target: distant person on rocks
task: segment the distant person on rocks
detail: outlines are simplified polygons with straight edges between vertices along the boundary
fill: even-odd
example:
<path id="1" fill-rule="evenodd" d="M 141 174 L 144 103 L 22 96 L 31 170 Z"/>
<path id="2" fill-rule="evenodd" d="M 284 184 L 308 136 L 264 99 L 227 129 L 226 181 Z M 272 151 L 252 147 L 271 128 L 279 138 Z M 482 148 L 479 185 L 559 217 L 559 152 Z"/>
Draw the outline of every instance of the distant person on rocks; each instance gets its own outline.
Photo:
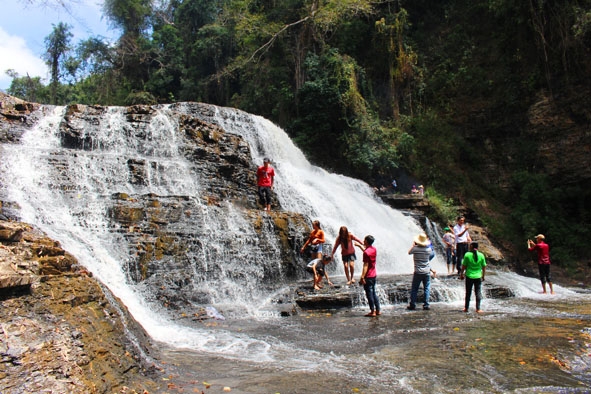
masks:
<path id="1" fill-rule="evenodd" d="M 313 229 L 310 234 L 308 238 L 299 252 L 303 253 L 308 245 L 312 246 L 311 247 L 311 254 L 313 258 L 322 258 L 323 250 L 323 245 L 325 242 L 325 236 L 324 232 L 321 228 L 320 222 L 317 219 L 312 222 Z"/>
<path id="2" fill-rule="evenodd" d="M 418 290 L 422 282 L 423 285 L 424 295 L 425 301 L 424 299 L 423 310 L 429 310 L 430 287 L 431 271 L 429 262 L 429 258 L 431 253 L 429 246 L 430 241 L 425 233 L 422 233 L 415 237 L 412 245 L 408 252 L 409 255 L 413 255 L 414 269 L 411 288 L 410 301 L 409 305 L 406 309 L 411 310 L 415 310 L 418 296 Z"/>
<path id="3" fill-rule="evenodd" d="M 330 280 L 325 266 L 331 262 L 332 260 L 331 256 L 326 255 L 321 258 L 317 258 L 309 262 L 306 268 L 308 272 L 310 272 L 314 275 L 313 286 L 314 290 L 319 290 L 323 288 L 321 284 L 323 277 L 325 277 L 329 286 L 333 286 L 333 284 Z"/>
<path id="4" fill-rule="evenodd" d="M 398 191 L 397 190 L 397 183 L 395 179 L 393 179 L 391 184 L 394 192 Z"/>
<path id="5" fill-rule="evenodd" d="M 265 212 L 270 212 L 271 208 L 271 190 L 273 189 L 275 172 L 273 168 L 270 165 L 270 158 L 264 158 L 264 164 L 257 169 L 257 179 L 258 193 L 260 201 L 264 208 Z"/>
<path id="6" fill-rule="evenodd" d="M 461 267 L 462 262 L 465 254 L 468 250 L 471 240 L 465 220 L 464 216 L 460 216 L 457 218 L 457 222 L 453 229 L 456 245 L 456 266 L 458 274 L 460 273 Z"/>
<path id="7" fill-rule="evenodd" d="M 445 232 L 442 238 L 442 241 L 444 245 L 446 254 L 447 269 L 448 275 L 453 274 L 455 267 L 455 236 L 451 232 L 450 227 L 445 227 L 444 230 Z"/>
<path id="8" fill-rule="evenodd" d="M 538 257 L 538 265 L 541 282 L 542 282 L 543 292 L 545 294 L 547 293 L 546 288 L 546 283 L 548 283 L 550 290 L 551 294 L 555 294 L 553 288 L 550 272 L 550 267 L 551 263 L 549 253 L 549 245 L 545 241 L 545 236 L 542 234 L 538 234 L 535 238 L 536 242 L 535 243 L 529 238 L 527 242 L 529 251 L 537 251 Z"/>
<path id="9" fill-rule="evenodd" d="M 419 185 L 418 190 L 418 194 L 422 195 L 420 196 L 424 195 L 424 187 L 423 185 Z"/>
<path id="10" fill-rule="evenodd" d="M 418 188 L 417 190 L 416 185 L 413 184 L 411 188 L 411 194 L 418 194 Z"/>
<path id="11" fill-rule="evenodd" d="M 363 263 L 364 263 L 359 284 L 363 285 L 370 310 L 366 317 L 373 317 L 381 315 L 381 311 L 379 298 L 376 292 L 377 277 L 376 264 L 377 252 L 373 244 L 375 240 L 373 236 L 368 235 L 364 238 L 363 245 L 357 243 L 355 244 L 363 250 Z"/>
<path id="12" fill-rule="evenodd" d="M 466 291 L 465 296 L 465 306 L 463 310 L 464 312 L 468 312 L 472 290 L 474 288 L 476 299 L 476 312 L 481 314 L 482 287 L 482 283 L 485 279 L 486 266 L 486 262 L 484 254 L 478 251 L 478 242 L 471 242 L 469 246 L 469 252 L 466 253 L 463 259 L 460 274 L 460 279 L 464 279 L 464 270 L 465 272 L 465 287 Z"/>
<path id="13" fill-rule="evenodd" d="M 336 239 L 332 251 L 331 256 L 334 260 L 334 255 L 337 249 L 341 246 L 341 257 L 343 262 L 345 274 L 347 279 L 347 285 L 355 284 L 354 273 L 354 265 L 356 258 L 353 241 L 355 241 L 362 245 L 363 241 L 356 237 L 356 236 L 349 232 L 346 226 L 341 226 L 339 230 L 339 234 Z"/>

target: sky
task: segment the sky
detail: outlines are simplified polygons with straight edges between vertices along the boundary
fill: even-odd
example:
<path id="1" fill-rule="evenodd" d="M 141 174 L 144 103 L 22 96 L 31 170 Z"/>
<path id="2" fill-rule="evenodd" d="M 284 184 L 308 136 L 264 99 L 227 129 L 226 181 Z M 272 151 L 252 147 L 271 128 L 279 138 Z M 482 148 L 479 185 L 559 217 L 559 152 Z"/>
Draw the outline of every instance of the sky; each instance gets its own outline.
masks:
<path id="1" fill-rule="evenodd" d="M 41 77 L 46 85 L 49 78 L 48 69 L 41 57 L 45 50 L 44 40 L 53 30 L 53 25 L 63 22 L 71 26 L 72 37 L 71 44 L 76 45 L 82 40 L 92 36 L 101 36 L 113 41 L 117 36 L 117 32 L 109 28 L 108 22 L 102 15 L 102 8 L 103 0 L 61 0 L 69 6 L 67 10 L 58 5 L 60 0 L 1 0 L 0 15 L 0 90 L 5 91 L 10 85 L 11 79 L 6 73 L 6 69 L 13 69 L 21 76 Z"/>

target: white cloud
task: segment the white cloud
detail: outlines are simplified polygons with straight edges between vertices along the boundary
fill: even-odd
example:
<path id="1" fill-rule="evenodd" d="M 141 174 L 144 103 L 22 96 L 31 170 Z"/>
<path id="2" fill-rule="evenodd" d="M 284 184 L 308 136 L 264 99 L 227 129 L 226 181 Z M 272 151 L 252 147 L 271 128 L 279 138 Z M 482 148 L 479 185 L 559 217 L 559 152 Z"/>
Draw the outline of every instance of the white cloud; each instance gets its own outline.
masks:
<path id="1" fill-rule="evenodd" d="M 26 76 L 47 78 L 48 70 L 43 60 L 28 47 L 24 38 L 6 33 L 0 26 L 0 89 L 6 90 L 10 86 L 11 78 L 6 74 L 6 70 L 11 69 L 15 70 L 20 76 Z"/>

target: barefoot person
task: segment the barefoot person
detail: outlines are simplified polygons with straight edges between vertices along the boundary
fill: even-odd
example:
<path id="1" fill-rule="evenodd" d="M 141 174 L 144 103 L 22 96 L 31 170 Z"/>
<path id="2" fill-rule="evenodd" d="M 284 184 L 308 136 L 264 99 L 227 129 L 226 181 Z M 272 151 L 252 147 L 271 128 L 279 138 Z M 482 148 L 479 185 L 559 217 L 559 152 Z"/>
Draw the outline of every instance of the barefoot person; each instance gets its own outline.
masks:
<path id="1" fill-rule="evenodd" d="M 310 245 L 312 258 L 316 258 L 321 259 L 323 254 L 323 245 L 325 242 L 325 236 L 324 232 L 321 228 L 320 222 L 317 219 L 312 222 L 313 229 L 310 234 L 308 238 L 302 247 L 299 253 L 303 253 L 307 246 Z"/>
<path id="2" fill-rule="evenodd" d="M 455 236 L 451 232 L 449 226 L 444 228 L 445 233 L 442 238 L 442 241 L 445 247 L 447 267 L 447 271 L 448 275 L 453 274 L 455 267 Z"/>
<path id="3" fill-rule="evenodd" d="M 328 276 L 327 270 L 325 266 L 331 262 L 332 260 L 331 256 L 325 255 L 321 259 L 317 258 L 309 262 L 306 268 L 308 272 L 310 272 L 313 274 L 314 278 L 313 288 L 316 290 L 320 290 L 322 287 L 321 283 L 324 276 L 327 280 L 327 283 L 331 286 L 333 285 Z"/>
<path id="4" fill-rule="evenodd" d="M 376 259 L 377 253 L 375 247 L 373 246 L 374 240 L 374 236 L 368 235 L 364 238 L 363 245 L 357 243 L 356 245 L 363 250 L 363 263 L 364 263 L 359 284 L 364 286 L 364 288 L 370 309 L 370 312 L 364 316 L 373 317 L 381 315 L 379 299 L 376 292 L 377 275 L 376 268 Z"/>
<path id="5" fill-rule="evenodd" d="M 529 238 L 527 242 L 529 251 L 537 251 L 538 257 L 538 265 L 541 282 L 542 282 L 543 292 L 545 294 L 547 293 L 546 288 L 546 283 L 548 283 L 550 290 L 551 294 L 554 294 L 553 287 L 551 279 L 550 271 L 550 267 L 551 263 L 549 253 L 549 245 L 545 241 L 545 235 L 539 234 L 535 237 L 536 241 L 535 243 Z"/>
<path id="6" fill-rule="evenodd" d="M 460 279 L 464 279 L 464 270 L 465 272 L 465 287 L 466 291 L 465 296 L 465 305 L 464 312 L 468 312 L 472 290 L 474 288 L 476 299 L 476 312 L 481 314 L 481 308 L 482 290 L 481 292 L 482 283 L 485 279 L 486 266 L 486 262 L 484 254 L 478 251 L 478 242 L 471 242 L 469 246 L 469 251 L 466 253 L 462 262 L 460 273 Z"/>
<path id="7" fill-rule="evenodd" d="M 355 250 L 353 240 L 361 244 L 364 242 L 348 231 L 347 227 L 343 226 L 339 230 L 339 234 L 335 241 L 331 256 L 334 260 L 334 255 L 338 247 L 341 246 L 341 255 L 345 273 L 347 280 L 347 285 L 355 284 L 354 273 L 354 263 L 356 259 Z"/>
<path id="8" fill-rule="evenodd" d="M 270 165 L 270 159 L 264 158 L 263 162 L 263 166 L 260 166 L 257 170 L 257 183 L 258 191 L 260 202 L 263 206 L 266 212 L 270 212 L 271 208 L 271 190 L 273 189 L 274 179 L 275 174 L 274 170 Z"/>

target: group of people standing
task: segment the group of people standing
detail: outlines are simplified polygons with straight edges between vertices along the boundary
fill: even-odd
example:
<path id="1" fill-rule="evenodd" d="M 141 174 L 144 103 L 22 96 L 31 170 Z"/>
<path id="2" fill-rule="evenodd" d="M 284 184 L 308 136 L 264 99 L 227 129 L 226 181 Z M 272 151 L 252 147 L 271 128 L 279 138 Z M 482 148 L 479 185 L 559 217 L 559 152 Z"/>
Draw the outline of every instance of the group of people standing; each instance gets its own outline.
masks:
<path id="1" fill-rule="evenodd" d="M 349 232 L 346 226 L 341 226 L 330 255 L 324 253 L 325 235 L 318 220 L 312 222 L 313 229 L 299 252 L 303 253 L 309 246 L 312 258 L 306 269 L 314 275 L 313 288 L 320 291 L 322 279 L 326 278 L 328 285 L 333 286 L 325 266 L 334 260 L 334 253 L 341 247 L 341 256 L 348 285 L 354 284 L 355 260 L 355 246 L 363 251 L 363 266 L 359 282 L 364 288 L 370 309 L 368 317 L 381 315 L 379 299 L 376 292 L 377 275 L 376 266 L 377 251 L 373 245 L 375 238 L 369 234 L 362 240 Z M 445 250 L 448 275 L 458 273 L 458 278 L 465 281 L 465 303 L 463 311 L 468 312 L 472 291 L 474 290 L 476 301 L 476 312 L 481 313 L 482 287 L 486 272 L 486 258 L 478 249 L 479 243 L 472 241 L 464 216 L 459 216 L 453 228 L 445 227 L 442 239 Z M 419 286 L 423 284 L 424 296 L 423 310 L 429 310 L 430 286 L 431 275 L 436 276 L 436 272 L 430 268 L 430 261 L 434 255 L 433 247 L 426 234 L 422 233 L 414 238 L 408 254 L 413 256 L 414 268 L 408 310 L 416 310 Z M 535 237 L 536 241 L 528 240 L 528 250 L 537 252 L 540 277 L 544 293 L 546 293 L 546 283 L 548 283 L 550 292 L 554 294 L 550 273 L 549 247 L 545 242 L 545 236 L 540 234 Z M 275 174 L 269 159 L 265 158 L 257 171 L 258 194 L 265 211 L 271 211 L 271 191 L 273 187 Z"/>
<path id="2" fill-rule="evenodd" d="M 322 253 L 325 240 L 325 236 L 319 221 L 315 220 L 312 224 L 313 228 L 309 236 L 299 252 L 303 253 L 309 246 L 311 254 L 314 259 L 308 263 L 307 270 L 314 275 L 313 287 L 316 291 L 322 288 L 321 282 L 323 278 L 326 278 L 328 284 L 333 285 L 329 278 L 327 270 L 325 266 L 334 260 L 334 255 L 338 248 L 341 247 L 341 255 L 347 280 L 347 285 L 351 285 L 355 283 L 354 277 L 356 256 L 355 251 L 355 246 L 363 251 L 363 266 L 359 282 L 364 288 L 370 309 L 370 312 L 365 316 L 372 317 L 381 315 L 379 298 L 376 292 L 377 275 L 376 266 L 377 251 L 373 245 L 375 240 L 373 236 L 368 235 L 362 240 L 348 231 L 347 227 L 343 226 L 339 229 L 339 234 L 336 239 L 330 255 Z"/>

